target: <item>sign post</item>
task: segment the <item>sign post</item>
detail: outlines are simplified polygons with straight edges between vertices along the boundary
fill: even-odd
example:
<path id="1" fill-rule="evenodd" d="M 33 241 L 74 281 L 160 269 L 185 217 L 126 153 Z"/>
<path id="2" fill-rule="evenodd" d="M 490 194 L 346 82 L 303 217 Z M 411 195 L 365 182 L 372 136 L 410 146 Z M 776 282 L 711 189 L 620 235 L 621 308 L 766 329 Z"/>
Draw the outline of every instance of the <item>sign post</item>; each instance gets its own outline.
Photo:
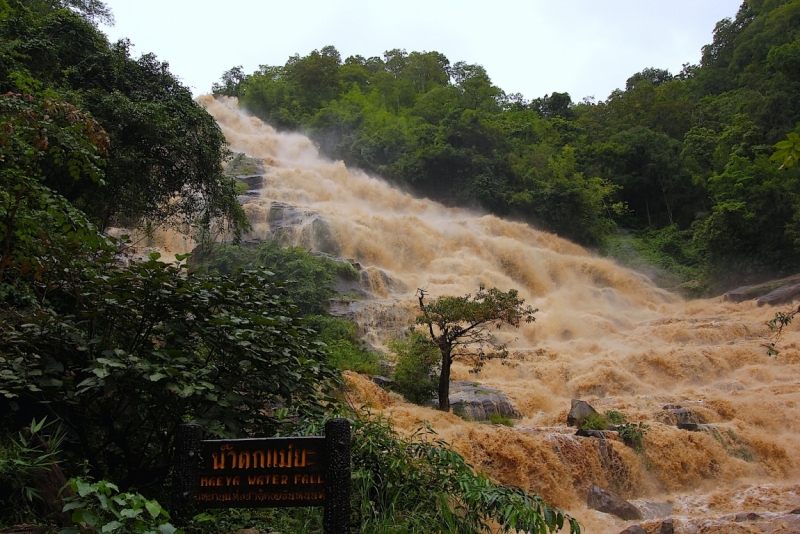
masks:
<path id="1" fill-rule="evenodd" d="M 173 508 L 176 519 L 182 520 L 191 516 L 192 510 L 210 508 L 324 506 L 324 533 L 329 534 L 349 534 L 350 506 L 350 423 L 345 419 L 330 419 L 325 426 L 325 437 L 254 438 L 233 440 L 201 440 L 201 427 L 195 424 L 180 425 L 177 432 L 174 476 L 173 481 Z"/>

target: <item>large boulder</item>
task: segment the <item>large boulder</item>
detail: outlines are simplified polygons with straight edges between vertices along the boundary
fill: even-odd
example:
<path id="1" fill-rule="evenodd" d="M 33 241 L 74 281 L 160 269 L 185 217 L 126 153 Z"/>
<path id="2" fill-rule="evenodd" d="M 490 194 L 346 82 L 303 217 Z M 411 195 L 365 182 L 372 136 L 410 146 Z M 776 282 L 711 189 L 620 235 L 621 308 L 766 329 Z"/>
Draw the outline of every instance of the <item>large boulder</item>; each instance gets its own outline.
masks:
<path id="1" fill-rule="evenodd" d="M 308 250 L 317 251 L 335 255 L 340 255 L 340 245 L 334 237 L 327 220 L 318 213 L 312 210 L 303 209 L 284 202 L 273 202 L 270 206 L 267 218 L 269 226 L 269 238 L 278 240 L 285 244 L 302 247 Z"/>
<path id="2" fill-rule="evenodd" d="M 667 425 L 677 426 L 679 428 L 689 430 L 698 430 L 700 426 L 706 423 L 705 419 L 700 415 L 691 409 L 683 407 L 679 405 L 670 404 L 663 407 L 662 411 L 655 414 L 653 418 L 657 421 Z"/>
<path id="3" fill-rule="evenodd" d="M 570 412 L 568 413 L 567 420 L 567 425 L 575 427 L 580 427 L 585 419 L 586 419 L 592 415 L 599 415 L 597 411 L 590 405 L 584 401 L 576 399 L 572 399 Z"/>
<path id="4" fill-rule="evenodd" d="M 800 274 L 796 274 L 786 278 L 776 280 L 772 280 L 759 284 L 740 287 L 730 291 L 722 296 L 722 300 L 733 302 L 741 302 L 747 300 L 758 299 L 759 305 L 770 304 L 778 304 L 789 301 L 782 299 L 791 298 L 789 295 L 793 294 L 794 290 L 790 289 L 781 292 L 782 288 L 787 287 L 794 287 L 800 285 Z M 766 296 L 775 293 L 775 295 L 761 302 Z"/>
<path id="5" fill-rule="evenodd" d="M 796 284 L 789 284 L 776 289 L 765 295 L 757 299 L 758 306 L 770 305 L 774 306 L 793 302 L 800 297 L 800 283 Z"/>
<path id="6" fill-rule="evenodd" d="M 592 485 L 587 498 L 587 506 L 592 509 L 611 514 L 626 520 L 639 520 L 644 519 L 644 515 L 636 506 L 613 493 L 603 489 L 596 485 Z"/>
<path id="7" fill-rule="evenodd" d="M 521 416 L 504 392 L 482 385 L 476 382 L 454 381 L 450 385 L 450 403 L 455 414 L 474 420 L 487 420 L 495 413 L 507 418 L 516 418 Z"/>

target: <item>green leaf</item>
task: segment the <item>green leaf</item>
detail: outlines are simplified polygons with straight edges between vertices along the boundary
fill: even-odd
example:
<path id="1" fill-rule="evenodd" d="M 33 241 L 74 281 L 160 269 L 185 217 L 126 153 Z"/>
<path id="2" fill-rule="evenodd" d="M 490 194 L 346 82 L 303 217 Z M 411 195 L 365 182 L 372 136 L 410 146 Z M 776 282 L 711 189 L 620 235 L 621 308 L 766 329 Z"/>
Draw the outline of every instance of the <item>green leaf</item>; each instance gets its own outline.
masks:
<path id="1" fill-rule="evenodd" d="M 122 523 L 118 521 L 112 521 L 110 522 L 105 524 L 102 528 L 102 532 L 111 532 L 123 526 L 123 523 Z"/>
<path id="2" fill-rule="evenodd" d="M 157 501 L 147 501 L 145 504 L 146 509 L 150 514 L 154 518 L 158 517 L 162 510 L 162 508 Z"/>

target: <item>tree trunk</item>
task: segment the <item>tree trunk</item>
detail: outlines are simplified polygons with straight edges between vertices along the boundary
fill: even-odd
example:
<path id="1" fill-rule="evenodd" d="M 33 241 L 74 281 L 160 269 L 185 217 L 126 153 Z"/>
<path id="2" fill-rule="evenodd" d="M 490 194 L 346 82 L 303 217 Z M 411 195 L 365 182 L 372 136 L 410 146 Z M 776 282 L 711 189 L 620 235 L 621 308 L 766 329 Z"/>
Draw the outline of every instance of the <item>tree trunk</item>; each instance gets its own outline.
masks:
<path id="1" fill-rule="evenodd" d="M 442 353 L 442 366 L 438 387 L 439 409 L 440 410 L 448 413 L 450 409 L 449 394 L 450 370 L 452 361 L 450 351 L 444 349 L 440 349 Z"/>

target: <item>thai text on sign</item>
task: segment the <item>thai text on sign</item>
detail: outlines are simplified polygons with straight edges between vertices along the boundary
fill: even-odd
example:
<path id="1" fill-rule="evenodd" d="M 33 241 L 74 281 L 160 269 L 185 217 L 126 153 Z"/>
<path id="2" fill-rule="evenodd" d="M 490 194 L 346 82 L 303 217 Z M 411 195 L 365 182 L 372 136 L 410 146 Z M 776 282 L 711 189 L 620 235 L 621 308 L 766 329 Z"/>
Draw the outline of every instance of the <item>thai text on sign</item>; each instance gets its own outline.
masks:
<path id="1" fill-rule="evenodd" d="M 325 504 L 325 437 L 293 437 L 289 438 L 276 438 L 229 440 L 209 440 L 201 442 L 201 457 L 195 503 L 203 508 L 237 506 L 249 507 L 270 506 L 320 506 Z"/>

